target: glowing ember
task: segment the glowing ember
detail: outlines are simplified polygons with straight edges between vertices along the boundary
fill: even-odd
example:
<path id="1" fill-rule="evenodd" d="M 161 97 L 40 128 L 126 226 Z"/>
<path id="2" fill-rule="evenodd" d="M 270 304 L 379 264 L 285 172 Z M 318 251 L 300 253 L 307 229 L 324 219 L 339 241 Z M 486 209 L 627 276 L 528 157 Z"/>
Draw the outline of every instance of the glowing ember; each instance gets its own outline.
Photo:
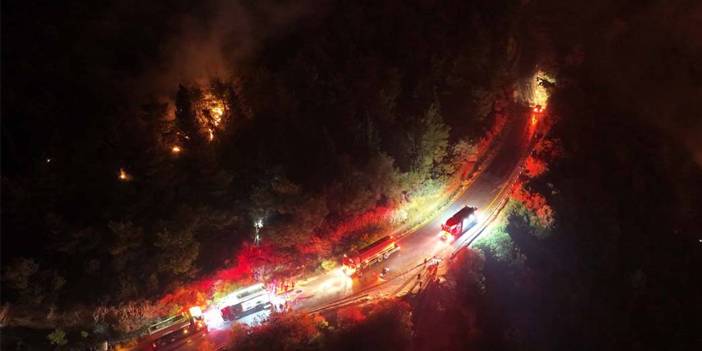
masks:
<path id="1" fill-rule="evenodd" d="M 175 145 L 171 148 L 171 152 L 174 154 L 177 154 L 181 152 L 182 150 L 179 146 Z"/>
<path id="2" fill-rule="evenodd" d="M 119 171 L 118 178 L 122 181 L 127 181 L 131 179 L 130 174 L 129 176 L 123 168 L 120 168 Z"/>
<path id="3" fill-rule="evenodd" d="M 209 141 L 213 141 L 214 139 L 214 132 L 212 128 L 208 128 L 208 137 Z"/>
<path id="4" fill-rule="evenodd" d="M 225 104 L 223 100 L 208 92 L 204 94 L 203 98 L 200 102 L 198 117 L 202 125 L 212 127 L 219 127 L 224 117 L 226 110 Z"/>
<path id="5" fill-rule="evenodd" d="M 216 106 L 211 109 L 212 123 L 216 126 L 217 126 L 221 123 L 222 117 L 224 114 L 224 107 L 222 106 Z"/>

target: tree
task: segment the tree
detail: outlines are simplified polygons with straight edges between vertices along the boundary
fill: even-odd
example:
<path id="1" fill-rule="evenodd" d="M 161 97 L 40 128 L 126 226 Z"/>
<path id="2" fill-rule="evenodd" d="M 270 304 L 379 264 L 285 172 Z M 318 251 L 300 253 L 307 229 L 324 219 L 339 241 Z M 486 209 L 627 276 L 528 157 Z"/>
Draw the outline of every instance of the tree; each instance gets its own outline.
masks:
<path id="1" fill-rule="evenodd" d="M 200 95 L 200 91 L 196 88 L 190 88 L 183 85 L 179 85 L 175 100 L 175 124 L 180 134 L 180 142 L 186 145 L 198 146 L 205 143 L 205 136 L 203 135 L 202 128 L 198 120 L 197 113 L 195 110 L 195 103 Z"/>
<path id="2" fill-rule="evenodd" d="M 194 239 L 193 233 L 188 230 L 177 230 L 173 232 L 165 229 L 157 234 L 157 240 L 154 245 L 159 248 L 161 252 L 158 256 L 159 270 L 163 272 L 169 272 L 178 275 L 190 272 L 193 267 L 193 263 L 199 252 L 199 245 Z"/>
<path id="3" fill-rule="evenodd" d="M 225 260 L 240 256 L 234 250 L 250 239 L 252 219 L 266 218 L 261 237 L 277 254 L 301 259 L 330 252 L 335 243 L 324 234 L 351 226 L 348 237 L 365 241 L 375 229 L 385 226 L 383 211 L 399 202 L 399 191 L 438 187 L 453 170 L 447 134 L 459 125 L 473 127 L 476 117 L 460 108 L 448 109 L 450 97 L 463 102 L 470 93 L 445 85 L 454 57 L 464 56 L 466 69 L 453 73 L 465 82 L 463 89 L 483 81 L 494 58 L 491 42 L 500 43 L 504 33 L 481 28 L 479 42 L 473 29 L 486 26 L 484 12 L 496 23 L 509 13 L 496 6 L 455 1 L 440 5 L 363 2 L 349 2 L 330 8 L 314 26 L 292 26 L 280 37 L 264 26 L 280 23 L 266 6 L 251 4 L 265 20 L 251 22 L 256 50 L 244 50 L 245 58 L 226 44 L 221 48 L 229 66 L 216 68 L 233 73 L 231 80 L 213 80 L 211 84 L 189 83 L 209 78 L 189 74 L 206 71 L 186 54 L 161 55 L 159 50 L 141 50 L 171 40 L 173 18 L 219 10 L 218 6 L 107 6 L 125 18 L 124 26 L 113 26 L 105 11 L 92 11 L 92 7 L 39 6 L 17 2 L 7 13 L 31 14 L 62 33 L 73 33 L 87 44 L 107 39 L 99 50 L 63 50 L 82 46 L 66 45 L 22 16 L 8 17 L 12 35 L 8 40 L 8 84 L 18 88 L 4 100 L 3 114 L 23 117 L 3 119 L 3 201 L 3 244 L 8 241 L 5 262 L 12 262 L 12 256 L 33 257 L 38 268 L 12 277 L 35 302 L 56 302 L 60 308 L 99 303 L 119 303 L 146 295 L 157 296 L 169 287 L 216 271 Z M 173 67 L 177 73 L 153 80 L 153 67 L 169 67 L 163 56 L 189 67 Z M 239 270 L 232 267 L 232 276 L 247 277 L 261 258 Z M 132 182 L 120 182 L 114 175 L 123 166 L 134 176 Z M 235 43 L 239 31 L 224 31 L 223 42 Z M 147 96 L 163 96 L 174 89 L 178 90 L 168 102 Z M 208 143 L 208 129 L 218 128 L 214 142 Z M 43 52 L 46 46 L 53 55 L 21 55 L 27 52 Z M 141 80 L 145 75 L 147 84 L 119 84 Z M 62 299 L 45 297 L 60 290 Z M 75 11 L 97 15 L 77 17 Z M 156 16 L 164 21 L 142 21 Z M 183 85 L 172 82 L 182 76 Z M 479 96 L 491 96 L 484 88 Z"/>
<path id="4" fill-rule="evenodd" d="M 171 274 L 177 276 L 187 275 L 193 272 L 195 268 L 194 264 L 199 254 L 200 243 L 195 239 L 195 231 L 198 226 L 197 218 L 193 218 L 184 214 L 181 218 L 170 225 L 165 225 L 161 231 L 156 234 L 156 240 L 153 245 L 157 248 L 160 249 L 156 257 L 158 271 Z M 182 209 L 181 212 L 191 212 L 186 209 Z"/>
<path id="5" fill-rule="evenodd" d="M 437 103 L 433 103 L 425 113 L 418 126 L 419 138 L 416 140 L 417 144 L 414 169 L 424 180 L 438 175 L 435 171 L 445 160 L 448 150 L 448 141 L 450 128 L 443 121 Z"/>
<path id="6" fill-rule="evenodd" d="M 547 166 L 545 161 L 532 155 L 530 155 L 527 159 L 525 163 L 525 168 L 528 176 L 533 178 L 539 176 L 547 171 Z"/>
<path id="7" fill-rule="evenodd" d="M 131 221 L 121 221 L 117 222 L 111 221 L 107 224 L 109 229 L 114 236 L 112 244 L 108 250 L 111 255 L 115 256 L 120 255 L 127 251 L 141 246 L 143 239 L 143 231 L 140 227 L 136 227 Z"/>
<path id="8" fill-rule="evenodd" d="M 462 249 L 450 264 L 445 284 L 431 284 L 418 296 L 413 301 L 413 312 L 412 316 L 415 326 L 413 343 L 416 350 L 453 350 L 465 348 L 470 349 L 480 349 L 479 345 L 482 340 L 483 327 L 481 319 L 482 307 L 485 303 L 485 279 L 483 275 L 484 259 L 478 252 L 468 249 Z"/>
<path id="9" fill-rule="evenodd" d="M 11 262 L 4 270 L 3 279 L 11 290 L 10 291 L 15 297 L 16 301 L 25 304 L 40 304 L 46 300 L 55 290 L 51 287 L 56 287 L 55 292 L 58 292 L 65 282 L 57 280 L 60 276 L 54 277 L 51 272 L 45 270 L 41 270 L 39 265 L 34 259 L 18 258 Z"/>
<path id="10" fill-rule="evenodd" d="M 348 350 L 408 350 L 411 346 L 411 338 L 413 325 L 411 316 L 412 314 L 410 305 L 405 302 L 397 300 L 385 300 L 369 307 L 364 313 L 368 317 L 364 320 L 356 319 L 357 323 L 350 324 L 332 336 L 327 349 L 343 351 Z M 354 320 L 345 319 L 348 324 Z"/>
<path id="11" fill-rule="evenodd" d="M 12 288 L 19 292 L 26 290 L 30 285 L 30 281 L 31 277 L 38 272 L 39 268 L 38 264 L 33 259 L 23 258 L 17 258 L 9 265 L 5 269 L 3 278 L 8 284 Z"/>
<path id="12" fill-rule="evenodd" d="M 68 341 L 66 337 L 66 333 L 61 329 L 55 329 L 52 333 L 48 334 L 48 336 L 47 337 L 52 345 L 61 346 L 65 346 L 68 342 Z"/>
<path id="13" fill-rule="evenodd" d="M 399 172 L 394 165 L 394 161 L 392 157 L 384 153 L 380 153 L 372 155 L 368 162 L 362 175 L 363 177 L 367 178 L 368 186 L 373 194 L 375 200 L 378 201 L 385 199 L 393 203 L 400 201 L 400 188 L 399 183 L 400 179 Z"/>

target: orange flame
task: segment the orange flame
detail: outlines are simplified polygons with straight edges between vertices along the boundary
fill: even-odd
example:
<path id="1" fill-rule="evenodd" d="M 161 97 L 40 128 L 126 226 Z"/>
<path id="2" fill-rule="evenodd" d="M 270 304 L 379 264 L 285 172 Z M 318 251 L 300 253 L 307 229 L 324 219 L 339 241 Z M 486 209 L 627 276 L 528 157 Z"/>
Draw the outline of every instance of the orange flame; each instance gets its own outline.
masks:
<path id="1" fill-rule="evenodd" d="M 122 181 L 126 181 L 130 180 L 131 177 L 129 176 L 123 168 L 120 168 L 118 178 Z"/>

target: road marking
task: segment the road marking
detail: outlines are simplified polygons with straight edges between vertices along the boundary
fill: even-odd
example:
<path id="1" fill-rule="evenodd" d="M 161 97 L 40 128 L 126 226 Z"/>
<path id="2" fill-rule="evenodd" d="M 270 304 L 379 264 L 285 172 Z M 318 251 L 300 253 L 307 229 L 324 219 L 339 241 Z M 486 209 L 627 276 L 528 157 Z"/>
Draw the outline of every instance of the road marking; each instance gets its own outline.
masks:
<path id="1" fill-rule="evenodd" d="M 506 192 L 513 186 L 521 172 L 521 166 L 530 153 L 533 146 L 533 140 L 530 140 L 529 131 L 527 127 L 520 137 L 520 149 L 526 141 L 526 147 L 507 179 L 506 184 L 497 194 L 486 207 L 487 210 L 492 207 L 497 200 L 502 200 Z M 425 265 L 422 263 L 396 275 L 386 281 L 365 288 L 347 297 L 328 303 L 310 311 L 309 313 L 316 313 L 349 305 L 360 300 L 353 298 L 361 294 L 372 290 L 398 278 L 419 267 Z M 481 234 L 496 217 L 499 211 L 488 211 L 492 212 L 488 218 L 475 235 L 466 240 L 469 245 Z M 418 230 L 432 221 L 436 219 L 437 215 L 419 225 L 413 226 L 410 230 L 402 232 L 401 236 L 399 240 Z M 454 201 L 444 206 L 440 212 L 444 210 L 455 203 L 455 199 L 465 194 L 469 186 L 460 186 L 460 194 L 453 196 L 449 201 Z M 477 180 L 478 176 L 470 178 L 470 187 Z M 452 252 L 455 253 L 463 247 L 463 242 Z M 497 153 L 497 152 L 489 159 L 492 164 Z M 476 175 L 482 175 L 485 171 L 486 167 Z M 443 260 L 441 264 L 446 264 L 447 260 Z M 409 281 L 413 280 L 414 276 L 408 280 Z M 500 149 L 504 146 L 500 144 Z M 425 283 L 423 287 L 427 287 Z M 447 247 L 454 247 L 450 245 Z"/>

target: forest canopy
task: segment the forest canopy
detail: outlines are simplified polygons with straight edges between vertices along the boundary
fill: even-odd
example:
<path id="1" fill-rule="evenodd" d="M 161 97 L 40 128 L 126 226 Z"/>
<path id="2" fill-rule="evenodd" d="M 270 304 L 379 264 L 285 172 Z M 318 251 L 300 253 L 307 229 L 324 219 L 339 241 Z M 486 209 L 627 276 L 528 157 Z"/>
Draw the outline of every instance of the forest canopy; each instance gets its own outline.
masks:
<path id="1" fill-rule="evenodd" d="M 201 1 L 146 2 L 129 0 L 94 3 L 2 2 L 2 304 L 46 318 L 60 311 L 92 311 L 74 318 L 99 320 L 120 331 L 136 330 L 153 317 L 179 310 L 178 297 L 203 300 L 203 293 L 182 288 L 190 284 L 219 285 L 230 290 L 257 278 L 324 268 L 345 251 L 365 245 L 395 221 L 408 221 L 387 212 L 438 191 L 460 175 L 460 162 L 472 157 L 535 72 L 544 71 L 555 79 L 537 82 L 552 94 L 544 113 L 551 128 L 537 143 L 499 220 L 475 247 L 456 256 L 445 276 L 416 295 L 341 310 L 326 316 L 278 314 L 267 324 L 240 333 L 239 349 L 504 349 L 508 350 L 621 349 L 689 350 L 700 344 L 696 326 L 702 293 L 699 285 L 702 176 L 700 103 L 702 96 L 700 5 L 696 1 L 424 0 Z M 172 311 L 152 310 L 143 300 L 167 300 Z M 64 330 L 52 331 L 51 341 L 64 342 Z M 108 314 L 108 306 L 117 306 L 124 314 Z"/>
<path id="2" fill-rule="evenodd" d="M 3 64 L 3 94 L 3 240 L 4 294 L 10 302 L 40 305 L 115 304 L 143 297 L 157 297 L 174 287 L 228 265 L 237 266 L 236 251 L 254 239 L 254 223 L 262 219 L 261 243 L 273 245 L 284 261 L 300 263 L 336 254 L 329 242 L 351 235 L 344 245 L 353 245 L 353 238 L 367 240 L 363 230 L 330 237 L 337 225 L 373 210 L 395 206 L 411 197 L 439 189 L 491 124 L 493 102 L 502 95 L 514 63 L 509 33 L 511 4 L 486 2 L 437 4 L 334 1 L 301 4 L 253 2 L 160 5 L 120 1 L 99 5 L 14 3 L 5 5 Z M 238 26 L 224 23 L 228 15 L 241 20 Z M 144 21 L 153 17 L 169 19 L 165 21 Z"/>

